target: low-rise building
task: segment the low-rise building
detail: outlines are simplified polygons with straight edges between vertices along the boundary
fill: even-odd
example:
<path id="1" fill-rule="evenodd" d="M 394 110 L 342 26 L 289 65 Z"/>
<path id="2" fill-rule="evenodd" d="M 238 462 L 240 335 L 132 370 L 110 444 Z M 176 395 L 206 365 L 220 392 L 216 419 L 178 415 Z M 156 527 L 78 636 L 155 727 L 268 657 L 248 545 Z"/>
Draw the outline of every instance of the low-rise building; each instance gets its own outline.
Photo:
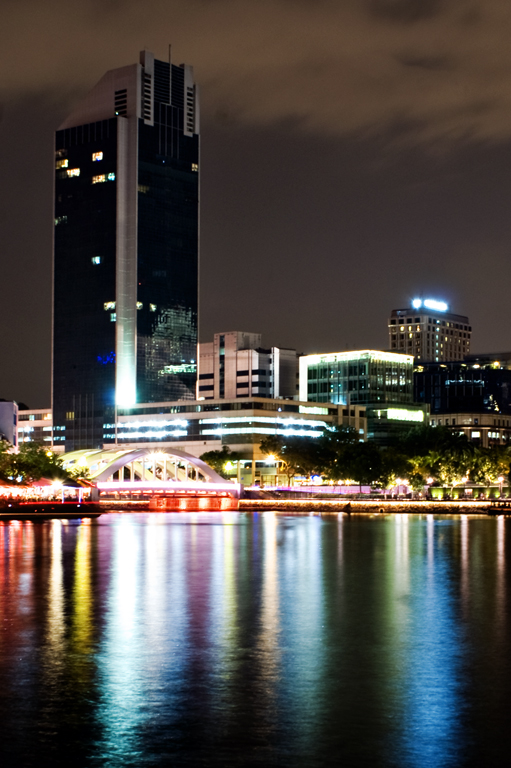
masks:
<path id="1" fill-rule="evenodd" d="M 508 445 L 511 441 L 511 416 L 486 412 L 448 412 L 440 415 L 436 414 L 431 417 L 431 426 L 446 426 L 453 432 L 465 434 L 470 441 L 485 448 L 497 445 Z"/>
<path id="2" fill-rule="evenodd" d="M 50 408 L 44 409 L 28 409 L 20 410 L 18 416 L 18 436 L 19 444 L 30 442 L 34 442 L 51 446 L 54 444 L 57 448 L 64 439 L 63 434 L 59 433 L 53 436 L 53 427 L 52 412 Z"/>

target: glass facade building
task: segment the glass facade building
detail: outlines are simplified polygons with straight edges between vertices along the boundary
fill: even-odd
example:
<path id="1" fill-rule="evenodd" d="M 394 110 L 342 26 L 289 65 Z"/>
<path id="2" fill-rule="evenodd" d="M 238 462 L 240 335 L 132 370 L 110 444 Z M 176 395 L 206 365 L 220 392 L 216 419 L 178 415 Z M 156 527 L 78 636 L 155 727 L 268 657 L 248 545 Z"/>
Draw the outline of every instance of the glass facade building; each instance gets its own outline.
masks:
<path id="1" fill-rule="evenodd" d="M 308 355 L 300 358 L 300 399 L 339 404 L 411 404 L 413 400 L 413 356 L 373 350 L 363 350 L 322 355 Z"/>
<path id="2" fill-rule="evenodd" d="M 322 403 L 353 406 L 365 406 L 367 419 L 367 438 L 382 445 L 393 445 L 402 434 L 416 424 L 428 422 L 428 406 L 413 404 L 413 357 L 409 355 L 375 350 L 361 350 L 330 354 L 301 356 L 300 361 L 300 400 L 310 400 Z"/>
<path id="3" fill-rule="evenodd" d="M 66 451 L 102 445 L 104 422 L 113 420 L 116 407 L 126 408 L 136 404 L 196 398 L 197 362 L 199 161 L 198 97 L 191 67 L 157 60 L 144 50 L 139 63 L 108 72 L 62 124 L 56 134 L 55 157 L 54 314 L 53 341 L 53 417 L 55 427 L 64 438 Z"/>
<path id="4" fill-rule="evenodd" d="M 415 366 L 414 377 L 415 402 L 430 404 L 431 414 L 470 413 L 511 414 L 511 352 L 466 356 L 463 362 L 427 363 Z"/>

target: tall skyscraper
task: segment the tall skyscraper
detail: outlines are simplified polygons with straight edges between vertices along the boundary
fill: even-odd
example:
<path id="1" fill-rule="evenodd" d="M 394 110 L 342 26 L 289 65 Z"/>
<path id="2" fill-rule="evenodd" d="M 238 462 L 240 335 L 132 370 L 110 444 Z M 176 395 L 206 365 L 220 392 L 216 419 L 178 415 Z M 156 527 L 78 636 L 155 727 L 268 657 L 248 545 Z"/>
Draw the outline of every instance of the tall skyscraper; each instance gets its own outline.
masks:
<path id="1" fill-rule="evenodd" d="M 401 352 L 413 355 L 418 362 L 437 362 L 462 360 L 470 352 L 471 328 L 468 317 L 451 313 L 447 304 L 438 300 L 417 298 L 412 301 L 410 307 L 404 309 L 392 310 L 388 323 L 389 337 L 389 348 L 394 352 Z"/>
<path id="2" fill-rule="evenodd" d="M 56 134 L 53 351 L 53 404 L 54 435 L 62 437 L 66 450 L 102 445 L 103 422 L 114 420 L 116 407 L 128 408 L 138 402 L 153 402 L 195 398 L 197 371 L 199 182 L 199 119 L 198 96 L 191 67 L 157 60 L 146 50 L 140 55 L 140 63 L 107 72 L 62 124 Z"/>

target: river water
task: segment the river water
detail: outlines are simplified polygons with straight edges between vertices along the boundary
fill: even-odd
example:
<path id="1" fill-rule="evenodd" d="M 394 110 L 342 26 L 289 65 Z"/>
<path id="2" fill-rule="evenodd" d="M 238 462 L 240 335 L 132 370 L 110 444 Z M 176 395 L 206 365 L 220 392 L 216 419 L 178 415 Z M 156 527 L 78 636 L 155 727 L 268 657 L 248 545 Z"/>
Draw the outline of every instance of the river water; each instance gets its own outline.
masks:
<path id="1" fill-rule="evenodd" d="M 412 516 L 289 516 L 268 513 L 106 514 L 94 522 L 0 523 L 0 766 L 206 766 L 381 767 L 504 766 L 511 756 L 511 617 L 510 606 L 511 520 L 500 518 Z"/>

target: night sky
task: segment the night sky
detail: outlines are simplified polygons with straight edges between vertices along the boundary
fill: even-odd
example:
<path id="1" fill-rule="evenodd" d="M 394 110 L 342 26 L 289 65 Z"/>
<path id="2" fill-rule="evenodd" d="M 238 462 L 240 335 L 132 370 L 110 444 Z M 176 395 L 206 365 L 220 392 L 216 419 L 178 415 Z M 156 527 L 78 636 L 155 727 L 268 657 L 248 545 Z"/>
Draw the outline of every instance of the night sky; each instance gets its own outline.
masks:
<path id="1" fill-rule="evenodd" d="M 2 7 L 0 166 L 2 174 L 0 231 L 1 271 L 0 396 L 40 408 L 50 404 L 53 132 L 72 107 L 107 70 L 136 62 L 143 47 L 166 61 L 171 42 L 173 63 L 192 63 L 201 91 L 201 341 L 218 331 L 239 330 L 263 333 L 263 345 L 290 346 L 307 353 L 362 348 L 387 348 L 387 314 L 420 294 L 448 301 L 453 311 L 469 316 L 473 329 L 473 351 L 509 351 L 511 215 L 511 3 L 507 0 L 155 0 L 125 2 L 119 0 L 4 0 Z"/>

